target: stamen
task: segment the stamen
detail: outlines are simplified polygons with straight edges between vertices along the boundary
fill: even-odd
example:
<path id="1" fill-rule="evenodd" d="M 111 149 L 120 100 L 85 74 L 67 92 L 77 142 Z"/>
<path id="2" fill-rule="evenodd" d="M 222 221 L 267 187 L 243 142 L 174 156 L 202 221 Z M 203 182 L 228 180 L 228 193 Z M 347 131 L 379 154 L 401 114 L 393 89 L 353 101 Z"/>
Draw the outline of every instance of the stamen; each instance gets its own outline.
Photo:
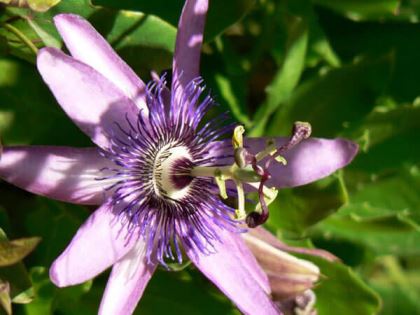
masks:
<path id="1" fill-rule="evenodd" d="M 274 201 L 277 196 L 278 191 L 274 188 L 269 188 L 265 186 L 266 182 L 270 180 L 269 166 L 274 161 L 283 165 L 287 165 L 287 161 L 282 155 L 310 136 L 311 132 L 311 127 L 309 123 L 301 122 L 296 122 L 293 127 L 292 134 L 287 142 L 278 148 L 276 148 L 274 139 L 269 139 L 264 150 L 254 155 L 248 149 L 244 147 L 243 135 L 245 131 L 244 126 L 237 126 L 234 130 L 232 140 L 232 144 L 234 151 L 234 162 L 231 166 L 215 167 L 196 167 L 191 170 L 191 176 L 204 177 L 214 177 L 217 184 L 222 198 L 227 198 L 225 180 L 233 180 L 237 191 L 238 207 L 235 211 L 235 220 L 244 220 L 249 227 L 253 228 L 266 222 L 269 216 L 268 206 Z M 245 199 L 244 184 L 250 185 L 258 190 L 259 202 L 253 211 L 247 214 L 245 208 Z M 258 163 L 266 160 L 262 165 Z"/>
<path id="2" fill-rule="evenodd" d="M 207 255 L 214 251 L 215 243 L 220 241 L 214 225 L 233 231 L 237 231 L 237 222 L 233 220 L 234 209 L 225 204 L 213 193 L 216 186 L 209 178 L 195 177 L 192 171 L 201 165 L 216 165 L 220 157 L 209 157 L 209 151 L 215 140 L 234 129 L 230 125 L 226 125 L 226 116 L 216 118 L 199 129 L 197 127 L 208 110 L 215 104 L 209 95 L 200 101 L 204 86 L 201 78 L 194 79 L 184 88 L 176 84 L 173 91 L 169 91 L 164 75 L 158 81 L 147 84 L 146 93 L 147 111 L 139 113 L 136 120 L 127 115 L 125 124 L 116 124 L 108 135 L 111 145 L 106 151 L 101 151 L 101 155 L 113 162 L 115 167 L 103 168 L 97 180 L 110 185 L 106 188 L 110 193 L 109 203 L 114 207 L 115 214 L 127 228 L 127 235 L 121 236 L 128 240 L 135 237 L 142 238 L 145 243 L 146 261 L 155 263 L 159 261 L 165 268 L 167 259 L 182 262 L 182 248 L 195 255 L 202 254 Z M 222 168 L 219 175 L 219 185 L 222 197 L 227 197 L 224 173 L 227 171 Z M 210 176 L 214 177 L 214 168 Z"/>

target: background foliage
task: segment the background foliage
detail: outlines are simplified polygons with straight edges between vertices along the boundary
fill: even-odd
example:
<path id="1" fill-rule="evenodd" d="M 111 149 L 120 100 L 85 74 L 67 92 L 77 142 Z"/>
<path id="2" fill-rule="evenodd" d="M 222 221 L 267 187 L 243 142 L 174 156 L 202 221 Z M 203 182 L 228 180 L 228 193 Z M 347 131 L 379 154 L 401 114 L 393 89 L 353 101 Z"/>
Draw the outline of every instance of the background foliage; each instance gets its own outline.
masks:
<path id="1" fill-rule="evenodd" d="M 246 126 L 249 135 L 288 135 L 293 121 L 310 121 L 316 137 L 347 137 L 359 143 L 362 151 L 348 168 L 320 182 L 293 190 L 285 189 L 271 209 L 271 217 L 267 226 L 281 238 L 291 244 L 324 248 L 340 257 L 344 263 L 332 263 L 312 258 L 321 268 L 324 277 L 316 289 L 319 315 L 420 314 L 420 181 L 418 136 L 420 131 L 420 57 L 420 3 L 416 0 L 228 0 L 211 0 L 202 60 L 202 74 L 219 103 L 221 111 L 229 110 L 237 121 Z M 45 144 L 85 146 L 90 142 L 70 121 L 58 106 L 36 70 L 34 48 L 45 46 L 61 47 L 62 43 L 52 23 L 52 17 L 59 12 L 73 12 L 87 17 L 144 80 L 149 80 L 151 70 L 160 71 L 170 68 L 178 19 L 183 1 L 107 0 L 27 1 L 28 8 L 17 8 L 0 4 L 0 133 L 4 144 Z M 32 195 L 0 182 L 0 245 L 22 247 L 4 264 L 0 258 L 0 305 L 9 310 L 11 298 L 15 314 L 95 314 L 108 275 L 75 287 L 57 290 L 48 279 L 48 268 L 92 209 L 61 203 Z M 233 305 L 195 270 L 188 268 L 179 273 L 157 272 L 139 305 L 140 314 L 238 314 Z M 21 263 L 22 258 L 36 245 L 35 250 Z M 17 244 L 6 241 L 21 239 Z"/>

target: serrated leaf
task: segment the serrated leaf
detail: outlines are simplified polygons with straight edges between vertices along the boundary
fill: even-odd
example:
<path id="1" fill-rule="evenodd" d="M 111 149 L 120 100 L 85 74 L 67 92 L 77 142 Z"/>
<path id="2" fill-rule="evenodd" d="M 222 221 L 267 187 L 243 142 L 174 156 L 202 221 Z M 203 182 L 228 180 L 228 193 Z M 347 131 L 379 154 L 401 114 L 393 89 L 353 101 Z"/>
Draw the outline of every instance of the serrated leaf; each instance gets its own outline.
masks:
<path id="1" fill-rule="evenodd" d="M 321 269 L 321 273 L 326 277 L 320 281 L 319 285 L 315 290 L 317 297 L 317 302 L 316 306 L 319 314 L 326 315 L 355 315 L 373 315 L 379 313 L 381 302 L 378 294 L 374 291 L 350 268 L 340 263 L 334 263 L 315 258 L 307 258 L 314 262 Z"/>
<path id="2" fill-rule="evenodd" d="M 329 218 L 321 223 L 318 227 L 320 233 L 327 239 L 345 239 L 368 247 L 370 250 L 379 255 L 391 254 L 398 255 L 419 255 L 420 251 L 418 244 L 420 241 L 420 230 L 409 219 L 395 215 L 388 215 L 365 219 L 360 217 L 346 215 L 348 216 L 335 217 Z"/>

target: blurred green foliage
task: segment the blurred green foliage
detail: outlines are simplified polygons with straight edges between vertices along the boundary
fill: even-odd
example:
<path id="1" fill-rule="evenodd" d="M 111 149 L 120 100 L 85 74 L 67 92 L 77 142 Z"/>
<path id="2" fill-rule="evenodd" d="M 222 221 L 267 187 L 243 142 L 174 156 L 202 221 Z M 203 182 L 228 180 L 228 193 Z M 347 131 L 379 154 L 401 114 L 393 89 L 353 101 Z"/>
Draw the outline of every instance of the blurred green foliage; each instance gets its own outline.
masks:
<path id="1" fill-rule="evenodd" d="M 235 119 L 246 126 L 248 135 L 288 135 L 294 120 L 309 121 L 316 137 L 347 137 L 359 143 L 361 150 L 354 162 L 344 170 L 320 182 L 294 189 L 283 190 L 271 208 L 271 216 L 267 226 L 287 243 L 327 249 L 342 259 L 343 263 L 332 263 L 309 257 L 319 265 L 324 275 L 316 289 L 319 315 L 420 314 L 420 148 L 418 139 L 420 134 L 420 24 L 420 3 L 415 0 L 238 0 L 232 1 L 212 0 L 206 28 L 206 43 L 203 48 L 202 74 L 223 111 L 229 110 Z M 44 13 L 0 4 L 0 133 L 3 144 L 46 144 L 88 146 L 89 141 L 62 112 L 35 69 L 35 49 L 45 46 L 62 47 L 62 42 L 52 23 L 52 17 L 61 12 L 73 12 L 88 18 L 138 74 L 147 82 L 151 70 L 160 71 L 170 68 L 178 18 L 184 1 L 106 0 L 63 0 Z M 41 237 L 43 241 L 25 261 L 0 269 L 0 306 L 15 302 L 30 304 L 13 306 L 16 314 L 38 315 L 51 314 L 95 314 L 108 275 L 72 288 L 58 289 L 48 280 L 48 268 L 92 209 L 70 205 L 31 195 L 0 182 L 0 225 L 9 239 Z M 139 305 L 138 314 L 239 314 L 235 307 L 194 269 L 187 268 L 177 273 L 157 272 Z"/>

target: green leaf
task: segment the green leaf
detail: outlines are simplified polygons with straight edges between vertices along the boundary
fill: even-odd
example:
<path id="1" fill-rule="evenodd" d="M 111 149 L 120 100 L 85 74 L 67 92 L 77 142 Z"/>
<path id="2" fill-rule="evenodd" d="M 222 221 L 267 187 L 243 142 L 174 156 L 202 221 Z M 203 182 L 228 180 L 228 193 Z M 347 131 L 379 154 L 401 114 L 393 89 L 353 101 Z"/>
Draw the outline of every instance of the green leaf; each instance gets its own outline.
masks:
<path id="1" fill-rule="evenodd" d="M 0 241 L 0 267 L 10 266 L 20 261 L 30 253 L 37 246 L 41 239 L 38 237 L 33 237 L 31 238 L 25 238 L 17 239 L 12 241 L 4 240 Z"/>
<path id="2" fill-rule="evenodd" d="M 383 106 L 377 106 L 376 110 L 363 120 L 357 130 L 351 133 L 351 137 L 357 138 L 361 139 L 363 151 L 351 166 L 351 169 L 375 174 L 374 179 L 377 182 L 382 177 L 386 178 L 397 172 L 402 173 L 412 172 L 412 178 L 415 174 L 414 169 L 410 170 L 411 166 L 418 165 L 418 157 L 420 153 L 420 149 L 417 145 L 418 140 L 416 135 L 420 130 L 418 123 L 420 116 L 420 107 L 415 105 L 402 105 L 393 109 L 388 109 Z M 397 120 L 405 123 L 396 124 Z M 382 163 L 377 163 L 379 158 Z"/>
<path id="3" fill-rule="evenodd" d="M 49 266 L 52 262 L 65 248 L 80 226 L 89 214 L 86 208 L 75 205 L 66 204 L 44 198 L 38 197 L 34 205 L 34 211 L 29 212 L 24 218 L 25 228 L 32 233 L 41 236 L 43 241 L 38 247 L 36 252 L 33 254 L 39 263 L 43 265 Z M 45 219 L 39 220 L 40 217 Z"/>
<path id="4" fill-rule="evenodd" d="M 283 63 L 281 67 L 276 74 L 271 84 L 266 89 L 267 96 L 265 101 L 259 108 L 254 119 L 256 125 L 249 135 L 256 136 L 260 136 L 263 132 L 269 117 L 280 105 L 288 99 L 296 86 L 304 69 L 308 38 L 308 31 L 306 22 L 300 18 L 297 17 L 292 20 L 290 26 L 286 51 Z"/>
<path id="5" fill-rule="evenodd" d="M 210 5 L 206 23 L 205 37 L 207 41 L 211 40 L 245 15 L 255 4 L 255 0 L 233 0 L 229 1 L 217 0 L 212 0 Z M 173 1 L 157 0 L 153 1 L 139 0 L 92 0 L 93 4 L 120 10 L 129 10 L 141 12 L 158 16 L 175 26 L 178 24 L 179 17 L 180 17 L 183 4 L 183 1 Z"/>
<path id="6" fill-rule="evenodd" d="M 0 305 L 6 313 L 7 315 L 11 315 L 12 314 L 12 310 L 10 294 L 10 288 L 9 283 L 5 282 L 0 279 Z"/>
<path id="7" fill-rule="evenodd" d="M 97 302 L 96 300 L 92 306 L 92 301 L 85 301 L 86 294 L 92 289 L 92 282 L 91 280 L 79 285 L 58 289 L 53 285 L 49 278 L 48 270 L 47 268 L 38 266 L 30 269 L 30 274 L 34 287 L 36 298 L 31 304 L 25 305 L 25 310 L 27 315 L 53 314 L 57 311 L 66 315 L 75 314 L 91 314 L 96 313 L 98 308 Z"/>
<path id="8" fill-rule="evenodd" d="M 10 296 L 14 303 L 29 303 L 33 298 L 33 294 L 32 285 L 25 267 L 24 267 L 23 263 L 18 263 L 11 266 L 5 267 L 0 268 L 0 278 L 4 281 L 9 283 L 10 287 Z"/>
<path id="9" fill-rule="evenodd" d="M 240 101 L 236 92 L 235 89 L 234 83 L 221 73 L 215 73 L 214 77 L 220 96 L 223 100 L 225 104 L 227 104 L 231 112 L 237 121 L 245 125 L 245 127 L 250 126 L 251 122 L 248 116 L 244 113 L 243 109 L 243 105 Z"/>
<path id="10" fill-rule="evenodd" d="M 393 215 L 385 215 L 367 219 L 355 216 L 347 215 L 348 216 L 335 217 L 329 218 L 318 225 L 319 232 L 327 239 L 345 239 L 368 247 L 370 250 L 379 255 L 389 254 L 402 255 L 419 255 L 420 251 L 418 245 L 420 241 L 420 230 L 408 219 L 403 216 Z"/>
<path id="11" fill-rule="evenodd" d="M 129 11 L 113 11 L 102 9 L 90 16 L 89 19 L 98 31 L 105 36 L 107 40 L 127 63 L 138 73 L 147 78 L 151 70 L 160 71 L 172 67 L 172 55 L 175 44 L 176 28 L 166 22 L 158 17 L 137 12 Z M 112 26 L 108 21 L 113 20 Z"/>
<path id="12" fill-rule="evenodd" d="M 196 271 L 186 270 L 179 272 L 168 272 L 159 270 L 155 273 L 148 286 L 137 308 L 136 314 L 148 315 L 157 314 L 173 314 L 194 315 L 198 314 L 202 315 L 223 314 L 235 315 L 240 313 L 231 303 L 228 299 L 217 291 L 211 283 Z"/>
<path id="13" fill-rule="evenodd" d="M 57 5 L 61 0 L 26 0 L 30 8 L 35 11 L 40 12 L 44 12 L 52 8 L 52 7 Z"/>
<path id="14" fill-rule="evenodd" d="M 415 268 L 411 269 L 404 261 L 404 265 L 393 256 L 385 256 L 377 260 L 378 262 L 374 268 L 376 269 L 371 274 L 370 285 L 384 297 L 383 299 L 384 305 L 382 314 L 390 315 L 395 314 L 411 314 L 416 315 L 420 314 L 420 310 L 418 307 L 418 302 L 420 298 L 420 274 L 418 271 L 418 266 L 412 266 Z"/>
<path id="15" fill-rule="evenodd" d="M 321 259 L 312 257 L 312 258 L 307 257 L 320 267 L 322 273 L 325 277 L 321 280 L 319 285 L 314 289 L 317 296 L 317 301 L 316 305 L 319 315 L 355 315 L 367 315 L 378 314 L 380 308 L 381 302 L 378 294 L 374 291 L 350 268 L 340 263 L 334 263 Z"/>
<path id="16" fill-rule="evenodd" d="M 21 240 L 17 241 L 19 247 L 17 255 L 11 255 L 9 250 L 4 250 L 0 256 L 0 260 L 7 261 L 7 264 L 3 264 L 0 269 L 0 279 L 8 284 L 8 294 L 14 303 L 28 303 L 32 300 L 33 296 L 32 286 L 25 268 L 22 262 L 20 260 L 15 258 L 23 258 L 27 253 L 31 251 L 38 241 L 40 240 L 34 237 L 29 243 L 29 248 L 22 248 Z M 8 241 L 5 233 L 0 228 L 0 243 L 3 247 L 2 249 L 10 247 L 6 244 Z M 12 265 L 8 259 L 12 256 L 12 260 L 16 260 Z M 16 250 L 16 244 L 13 244 L 13 250 Z"/>
<path id="17" fill-rule="evenodd" d="M 276 199 L 270 207 L 270 215 L 268 223 L 274 230 L 280 229 L 287 233 L 297 234 L 300 238 L 304 234 L 307 228 L 336 212 L 341 206 L 347 202 L 347 193 L 341 175 L 330 177 L 312 184 L 290 189 L 283 189 L 279 191 Z"/>
<path id="18" fill-rule="evenodd" d="M 342 0 L 338 1 L 332 0 L 312 0 L 315 4 L 323 6 L 344 15 L 349 18 L 357 21 L 364 20 L 377 20 L 389 16 L 396 15 L 401 0 Z"/>
<path id="19" fill-rule="evenodd" d="M 29 8 L 34 11 L 39 12 L 44 12 L 48 10 L 59 3 L 62 0 L 8 0 L 0 0 L 0 3 L 3 3 L 10 6 L 15 6 L 23 8 Z"/>
<path id="20" fill-rule="evenodd" d="M 61 49 L 62 44 L 61 43 L 55 36 L 51 35 L 48 31 L 44 29 L 35 21 L 30 18 L 27 18 L 28 23 L 41 39 L 43 42 L 45 46 L 52 47 L 59 49 Z"/>
<path id="21" fill-rule="evenodd" d="M 333 137 L 346 127 L 351 128 L 371 112 L 375 104 L 375 99 L 385 88 L 389 77 L 393 59 L 391 55 L 378 60 L 370 61 L 362 61 L 355 64 L 328 71 L 306 81 L 297 88 L 290 99 L 279 109 L 269 126 L 268 131 L 270 135 L 288 134 L 294 121 L 307 121 L 311 123 L 314 136 Z"/>
<path id="22" fill-rule="evenodd" d="M 0 62 L 0 87 L 0 133 L 5 144 L 24 144 L 31 143 L 35 144 L 76 145 L 89 145 L 90 141 L 70 120 L 61 109 L 52 96 L 36 69 L 31 65 L 25 62 L 14 59 L 2 59 Z"/>
<path id="23" fill-rule="evenodd" d="M 416 23 L 397 23 L 393 22 L 387 23 L 383 22 L 379 23 L 357 23 L 343 19 L 332 15 L 324 17 L 322 25 L 332 45 L 336 51 L 346 63 L 364 56 L 368 56 L 372 59 L 379 59 L 385 54 L 393 54 L 394 61 L 392 65 L 392 74 L 389 78 L 388 87 L 386 93 L 399 103 L 407 103 L 411 102 L 419 95 L 418 90 L 417 78 L 420 71 L 420 60 L 417 52 L 420 48 L 420 44 L 417 39 L 420 37 L 420 29 Z"/>

